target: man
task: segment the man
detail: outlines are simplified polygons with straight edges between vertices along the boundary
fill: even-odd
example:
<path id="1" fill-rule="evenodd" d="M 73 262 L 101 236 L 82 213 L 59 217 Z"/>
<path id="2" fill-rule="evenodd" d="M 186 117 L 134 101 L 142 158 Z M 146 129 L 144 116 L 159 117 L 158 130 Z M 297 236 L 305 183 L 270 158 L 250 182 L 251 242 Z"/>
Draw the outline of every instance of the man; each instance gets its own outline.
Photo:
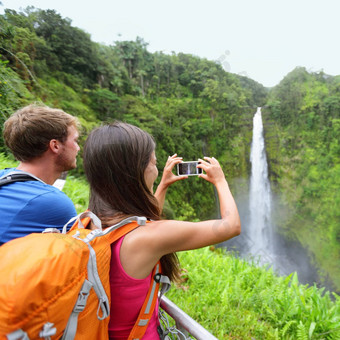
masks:
<path id="1" fill-rule="evenodd" d="M 5 142 L 15 157 L 20 162 L 16 169 L 10 169 L 0 170 L 0 178 L 14 170 L 27 172 L 35 176 L 38 180 L 33 179 L 28 181 L 11 183 L 0 187 L 0 245 L 12 239 L 36 232 L 42 232 L 45 228 L 54 227 L 61 229 L 68 220 L 77 215 L 73 202 L 62 192 L 52 185 L 58 179 L 62 172 L 72 169 L 76 167 L 76 157 L 79 151 L 78 138 L 78 119 L 58 109 L 53 109 L 46 106 L 29 105 L 16 112 L 5 122 L 3 132 Z"/>

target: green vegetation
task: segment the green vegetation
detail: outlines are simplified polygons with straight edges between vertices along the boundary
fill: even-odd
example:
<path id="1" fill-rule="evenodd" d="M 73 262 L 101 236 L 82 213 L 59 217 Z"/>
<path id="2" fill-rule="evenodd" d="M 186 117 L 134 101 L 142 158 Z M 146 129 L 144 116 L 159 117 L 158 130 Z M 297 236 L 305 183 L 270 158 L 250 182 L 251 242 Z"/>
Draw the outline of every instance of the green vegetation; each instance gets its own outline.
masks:
<path id="1" fill-rule="evenodd" d="M 340 297 L 334 294 L 336 300 L 332 302 L 329 292 L 325 293 L 314 286 L 303 285 L 299 284 L 297 274 L 292 274 L 286 277 L 277 277 L 273 271 L 236 258 L 212 247 L 180 253 L 179 257 L 184 270 L 183 275 L 184 283 L 176 289 L 172 288 L 166 296 L 219 339 L 238 339 L 242 340 L 263 339 L 289 339 L 293 340 L 306 339 L 340 339 Z"/>
<path id="2" fill-rule="evenodd" d="M 251 118 L 251 108 L 264 104 L 267 93 L 263 86 L 250 79 L 224 72 L 220 64 L 182 53 L 169 55 L 148 52 L 146 43 L 139 37 L 134 41 L 119 41 L 113 46 L 105 46 L 92 42 L 88 34 L 71 25 L 71 21 L 63 18 L 53 10 L 44 11 L 30 7 L 19 13 L 12 10 L 5 10 L 5 14 L 0 17 L 0 76 L 1 84 L 0 109 L 2 122 L 14 110 L 35 100 L 54 107 L 58 107 L 78 117 L 83 125 L 85 138 L 89 130 L 104 121 L 122 120 L 144 128 L 155 137 L 157 144 L 157 157 L 161 168 L 168 156 L 177 153 L 186 160 L 192 160 L 207 155 L 213 155 L 219 159 L 229 178 L 236 176 L 247 177 L 250 130 L 243 123 Z M 186 183 L 176 184 L 169 193 L 167 213 L 171 216 L 200 219 L 209 217 L 215 209 L 212 187 L 203 181 L 192 179 Z M 82 175 L 81 158 L 75 176 Z M 0 139 L 0 151 L 7 152 Z M 176 203 L 185 200 L 185 209 Z"/>
<path id="3" fill-rule="evenodd" d="M 281 226 L 281 230 L 294 238 L 299 240 L 309 252 L 322 278 L 331 282 L 336 290 L 340 290 L 340 182 L 340 77 L 330 77 L 321 72 L 316 74 L 309 73 L 303 68 L 297 68 L 285 77 L 282 82 L 271 91 L 264 116 L 267 124 L 267 150 L 271 167 L 271 179 L 276 182 L 288 214 L 284 222 Z"/>
<path id="4" fill-rule="evenodd" d="M 71 199 L 75 205 L 75 206 L 77 213 L 80 213 L 84 211 L 88 208 L 89 192 L 89 187 L 87 181 L 83 178 L 78 178 L 71 175 L 70 174 L 67 178 L 65 185 L 63 189 L 63 193 L 64 191 Z"/>
<path id="5" fill-rule="evenodd" d="M 285 217 L 279 224 L 280 231 L 302 243 L 309 252 L 322 277 L 331 283 L 336 291 L 340 292 L 340 190 L 340 77 L 331 77 L 321 73 L 310 73 L 302 68 L 295 69 L 277 86 L 269 90 L 250 79 L 225 72 L 218 63 L 183 53 L 167 55 L 160 52 L 150 53 L 145 42 L 140 37 L 133 41 L 117 41 L 111 47 L 92 42 L 89 35 L 52 10 L 41 10 L 30 7 L 22 12 L 7 10 L 0 17 L 0 121 L 1 125 L 14 110 L 33 102 L 41 102 L 47 105 L 60 108 L 79 118 L 83 128 L 81 144 L 90 130 L 103 122 L 122 120 L 136 125 L 150 132 L 157 142 L 157 155 L 160 171 L 169 155 L 176 153 L 188 161 L 207 155 L 218 157 L 234 192 L 238 178 L 247 179 L 250 171 L 249 159 L 252 117 L 257 106 L 262 106 L 271 179 L 280 197 Z M 187 288 L 172 289 L 169 297 L 220 339 L 339 339 L 339 296 L 330 301 L 330 294 L 316 288 L 300 285 L 295 275 L 285 278 L 277 278 L 272 272 L 226 255 L 204 249 L 179 255 L 187 272 Z M 196 177 L 175 184 L 169 189 L 165 212 L 166 217 L 195 220 L 208 218 L 216 214 L 213 187 Z M 79 156 L 77 170 L 70 173 L 64 190 L 74 202 L 79 213 L 88 206 L 88 186 L 83 175 L 82 162 Z M 0 137 L 0 168 L 16 165 Z"/>

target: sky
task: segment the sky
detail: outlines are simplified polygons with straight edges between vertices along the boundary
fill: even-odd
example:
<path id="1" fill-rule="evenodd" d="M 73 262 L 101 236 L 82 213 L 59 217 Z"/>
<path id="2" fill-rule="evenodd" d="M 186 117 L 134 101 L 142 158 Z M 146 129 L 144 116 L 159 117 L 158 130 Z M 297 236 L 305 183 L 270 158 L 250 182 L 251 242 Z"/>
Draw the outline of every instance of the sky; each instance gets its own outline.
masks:
<path id="1" fill-rule="evenodd" d="M 267 87 L 275 86 L 290 72 L 297 66 L 305 67 L 310 73 L 322 71 L 331 75 L 340 75 L 340 45 L 339 41 L 340 31 L 340 0 L 184 0 L 97 0 L 93 1 L 75 0 L 0 0 L 0 14 L 4 13 L 5 8 L 18 10 L 31 6 L 42 9 L 55 9 L 62 17 L 71 19 L 72 25 L 82 29 L 91 35 L 92 41 L 112 46 L 116 40 L 134 40 L 139 36 L 147 43 L 149 52 L 162 51 L 167 54 L 184 52 L 210 60 L 220 62 L 226 71 L 247 76 Z"/>

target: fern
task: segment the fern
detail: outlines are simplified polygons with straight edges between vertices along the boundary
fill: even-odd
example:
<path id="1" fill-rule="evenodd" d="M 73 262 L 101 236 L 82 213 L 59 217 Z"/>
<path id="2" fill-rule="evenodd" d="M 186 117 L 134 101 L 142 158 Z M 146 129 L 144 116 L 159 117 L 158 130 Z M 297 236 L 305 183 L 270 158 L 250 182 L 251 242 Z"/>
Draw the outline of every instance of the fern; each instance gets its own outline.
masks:
<path id="1" fill-rule="evenodd" d="M 290 320 L 292 321 L 287 322 L 281 331 L 281 335 L 283 338 L 291 327 L 292 326 L 298 323 L 297 322 L 296 320 Z"/>
<path id="2" fill-rule="evenodd" d="M 274 334 L 272 334 L 272 336 L 273 340 L 279 340 L 280 339 L 279 334 L 279 332 L 277 328 L 274 330 Z"/>
<path id="3" fill-rule="evenodd" d="M 300 321 L 297 327 L 297 340 L 308 340 L 308 334 L 306 330 L 305 325 L 301 322 L 303 321 Z"/>
<path id="4" fill-rule="evenodd" d="M 267 318 L 272 320 L 274 323 L 278 323 L 278 318 L 274 311 L 268 306 L 266 305 L 265 304 L 264 308 L 267 314 Z"/>
<path id="5" fill-rule="evenodd" d="M 309 339 L 312 339 L 312 336 L 316 326 L 316 323 L 314 322 L 312 322 L 309 328 L 309 333 L 308 331 Z"/>

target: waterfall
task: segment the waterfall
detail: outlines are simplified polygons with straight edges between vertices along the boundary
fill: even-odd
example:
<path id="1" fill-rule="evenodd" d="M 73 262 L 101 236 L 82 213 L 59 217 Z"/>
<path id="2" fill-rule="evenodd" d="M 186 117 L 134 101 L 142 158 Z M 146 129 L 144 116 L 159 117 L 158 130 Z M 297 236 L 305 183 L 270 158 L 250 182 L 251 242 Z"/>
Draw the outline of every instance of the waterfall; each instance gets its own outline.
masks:
<path id="1" fill-rule="evenodd" d="M 300 243 L 286 238 L 278 233 L 276 229 L 277 210 L 280 209 L 277 199 L 272 192 L 270 182 L 268 176 L 268 167 L 265 146 L 261 108 L 258 108 L 253 118 L 253 132 L 250 155 L 251 169 L 249 188 L 245 194 L 241 192 L 236 199 L 241 219 L 242 229 L 241 235 L 225 242 L 220 245 L 235 251 L 243 258 L 255 258 L 260 265 L 269 265 L 280 275 L 287 275 L 295 271 L 298 272 L 300 282 L 313 283 L 318 281 L 318 275 L 316 270 L 310 262 L 307 251 L 303 249 Z M 240 181 L 242 188 L 244 182 Z"/>
<path id="2" fill-rule="evenodd" d="M 271 256 L 273 248 L 271 221 L 271 190 L 268 175 L 268 167 L 265 149 L 261 108 L 258 108 L 256 113 L 253 118 L 253 135 L 252 139 L 250 160 L 251 164 L 250 191 L 249 204 L 250 214 L 249 231 L 248 236 L 252 254 L 256 255 L 260 255 L 264 262 L 268 262 L 264 258 Z"/>

